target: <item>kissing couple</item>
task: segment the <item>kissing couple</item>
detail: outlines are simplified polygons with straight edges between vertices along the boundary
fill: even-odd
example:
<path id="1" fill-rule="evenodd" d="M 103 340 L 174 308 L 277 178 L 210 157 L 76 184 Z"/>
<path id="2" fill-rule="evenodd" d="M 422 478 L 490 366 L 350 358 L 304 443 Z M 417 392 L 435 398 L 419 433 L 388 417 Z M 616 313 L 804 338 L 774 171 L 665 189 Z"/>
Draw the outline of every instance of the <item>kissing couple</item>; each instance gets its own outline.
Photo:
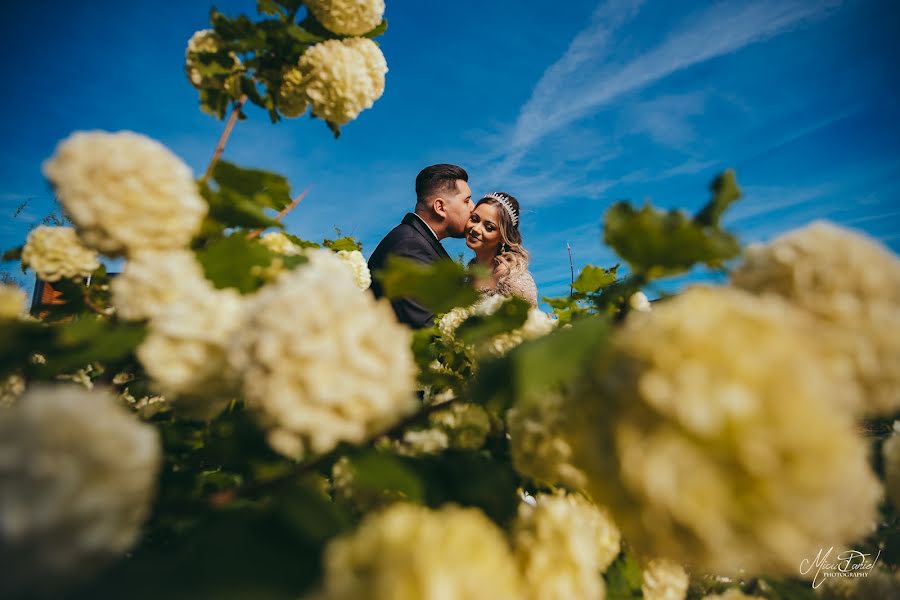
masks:
<path id="1" fill-rule="evenodd" d="M 467 172 L 462 167 L 448 164 L 435 164 L 420 171 L 415 182 L 416 204 L 413 212 L 406 215 L 400 224 L 384 237 L 369 259 L 368 266 L 373 275 L 384 268 L 388 256 L 397 256 L 428 264 L 441 260 L 452 260 L 439 241 L 447 237 L 464 238 L 468 247 L 474 251 L 474 257 L 470 263 L 484 266 L 490 275 L 472 282 L 483 296 L 518 296 L 537 306 L 537 289 L 533 278 L 528 270 L 528 254 L 522 244 L 520 229 L 520 209 L 518 199 L 505 192 L 492 192 L 484 195 L 477 203 L 473 203 Z M 431 326 L 435 316 L 432 311 L 413 299 L 400 297 L 391 303 L 399 321 L 415 329 Z M 384 294 L 378 278 L 373 277 L 372 290 L 378 299 Z"/>

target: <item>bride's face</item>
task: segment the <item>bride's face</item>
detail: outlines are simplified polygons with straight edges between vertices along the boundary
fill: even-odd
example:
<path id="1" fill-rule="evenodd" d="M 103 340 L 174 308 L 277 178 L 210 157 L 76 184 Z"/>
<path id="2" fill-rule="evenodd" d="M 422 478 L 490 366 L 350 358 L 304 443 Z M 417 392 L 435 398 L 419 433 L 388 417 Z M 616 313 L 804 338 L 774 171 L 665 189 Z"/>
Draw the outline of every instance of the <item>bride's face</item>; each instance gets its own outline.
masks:
<path id="1" fill-rule="evenodd" d="M 499 228 L 499 208 L 489 203 L 482 203 L 475 208 L 470 217 L 465 229 L 465 238 L 467 246 L 474 250 L 496 249 L 501 242 L 501 236 Z"/>

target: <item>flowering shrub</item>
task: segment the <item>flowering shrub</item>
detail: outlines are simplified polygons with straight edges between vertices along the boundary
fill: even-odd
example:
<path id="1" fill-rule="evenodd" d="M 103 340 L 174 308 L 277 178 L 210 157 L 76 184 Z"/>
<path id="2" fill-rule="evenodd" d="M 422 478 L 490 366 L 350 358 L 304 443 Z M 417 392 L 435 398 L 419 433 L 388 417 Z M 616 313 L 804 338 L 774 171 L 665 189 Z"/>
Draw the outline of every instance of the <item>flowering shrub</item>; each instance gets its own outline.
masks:
<path id="1" fill-rule="evenodd" d="M 798 567 L 823 547 L 852 547 L 883 554 L 867 580 L 828 582 L 823 597 L 887 597 L 896 586 L 900 444 L 890 425 L 897 415 L 897 256 L 858 234 L 820 223 L 746 251 L 727 286 L 690 288 L 673 298 L 647 299 L 654 281 L 704 265 L 728 270 L 742 246 L 718 221 L 741 193 L 730 170 L 713 180 L 710 200 L 695 214 L 615 203 L 605 214 L 603 236 L 630 271 L 587 265 L 573 282 L 569 296 L 545 299 L 552 316 L 517 298 L 479 298 L 467 269 L 449 260 L 429 266 L 393 259 L 382 273 L 369 273 L 360 244 L 349 237 L 313 242 L 288 233 L 279 221 L 301 200 L 284 176 L 220 159 L 229 132 L 251 104 L 265 109 L 273 122 L 310 111 L 337 133 L 383 95 L 387 62 L 373 39 L 386 30 L 381 0 L 260 0 L 261 19 L 210 12 L 211 26 L 189 40 L 184 65 L 204 111 L 230 120 L 205 172 L 197 181 L 183 161 L 156 141 L 135 133 L 80 132 L 63 141 L 43 168 L 75 228 L 37 228 L 12 256 L 53 285 L 61 300 L 25 317 L 23 293 L 5 285 L 0 294 L 0 595 L 22 596 L 174 598 L 182 597 L 518 599 L 537 598 L 809 598 Z M 413 332 L 397 322 L 389 304 L 366 291 L 376 276 L 389 299 L 411 297 L 442 316 L 433 327 Z M 125 258 L 124 272 L 112 278 L 100 256 Z"/>

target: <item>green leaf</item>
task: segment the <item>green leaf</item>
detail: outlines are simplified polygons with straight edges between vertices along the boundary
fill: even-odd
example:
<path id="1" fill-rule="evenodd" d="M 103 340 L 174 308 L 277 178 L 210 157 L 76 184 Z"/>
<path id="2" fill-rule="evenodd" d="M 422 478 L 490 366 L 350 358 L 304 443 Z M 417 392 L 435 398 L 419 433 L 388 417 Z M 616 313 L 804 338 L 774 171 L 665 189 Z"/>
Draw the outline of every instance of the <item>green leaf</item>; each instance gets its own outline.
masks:
<path id="1" fill-rule="evenodd" d="M 229 162 L 220 160 L 215 166 L 212 178 L 218 184 L 220 192 L 227 192 L 229 197 L 236 198 L 244 197 L 258 206 L 280 210 L 288 206 L 292 201 L 290 189 L 290 185 L 285 177 L 271 172 L 255 169 L 243 168 Z"/>
<path id="2" fill-rule="evenodd" d="M 486 453 L 449 450 L 437 455 L 422 457 L 415 462 L 417 468 L 428 483 L 426 487 L 426 501 L 429 506 L 438 507 L 448 502 L 477 507 L 499 524 L 505 524 L 514 517 L 519 503 L 517 488 L 518 477 L 508 460 L 500 461 L 496 460 Z"/>
<path id="3" fill-rule="evenodd" d="M 265 214 L 264 209 L 243 197 L 224 193 L 210 191 L 203 194 L 209 204 L 209 218 L 227 227 L 241 227 L 253 229 L 275 227 L 280 228 L 283 224 Z"/>
<path id="4" fill-rule="evenodd" d="M 413 298 L 437 313 L 444 313 L 458 306 L 472 305 L 480 296 L 469 282 L 466 268 L 450 260 L 437 261 L 431 264 L 423 264 L 407 258 L 390 256 L 387 261 L 385 269 L 376 275 L 381 280 L 385 296 L 389 298 Z"/>
<path id="5" fill-rule="evenodd" d="M 311 32 L 295 24 L 291 24 L 286 29 L 289 36 L 295 40 L 305 45 L 312 45 L 325 40 L 326 38 Z"/>
<path id="6" fill-rule="evenodd" d="M 515 330 L 524 324 L 528 316 L 530 305 L 526 300 L 516 297 L 506 300 L 492 315 L 474 315 L 470 317 L 459 326 L 456 332 L 457 337 L 465 343 L 476 345 L 497 335 Z"/>
<path id="7" fill-rule="evenodd" d="M 199 97 L 201 110 L 221 120 L 225 117 L 231 98 L 224 90 L 207 88 L 199 89 Z"/>
<path id="8" fill-rule="evenodd" d="M 607 600 L 637 600 L 643 597 L 642 588 L 642 573 L 639 563 L 628 551 L 621 553 L 605 573 L 607 591 L 606 596 Z"/>
<path id="9" fill-rule="evenodd" d="M 694 221 L 703 226 L 717 226 L 722 215 L 726 209 L 742 195 L 737 183 L 734 171 L 729 169 L 714 179 L 710 186 L 712 198 L 694 217 Z"/>
<path id="10" fill-rule="evenodd" d="M 232 287 L 237 289 L 243 294 L 251 293 L 260 287 L 262 283 L 258 275 L 253 272 L 253 267 L 267 267 L 275 256 L 272 252 L 256 241 L 247 240 L 244 233 L 238 232 L 229 237 L 215 241 L 196 255 L 203 268 L 206 276 L 218 289 Z"/>
<path id="11" fill-rule="evenodd" d="M 56 347 L 47 356 L 47 369 L 56 372 L 83 367 L 90 362 L 110 362 L 127 357 L 146 337 L 146 327 L 141 324 L 119 322 L 114 324 L 100 317 L 85 317 L 63 327 L 57 339 Z"/>
<path id="12" fill-rule="evenodd" d="M 586 265 L 583 269 L 574 283 L 573 287 L 577 292 L 588 293 L 594 292 L 612 283 L 616 280 L 616 276 L 617 266 L 610 269 L 606 269 L 592 265 Z"/>
<path id="13" fill-rule="evenodd" d="M 257 11 L 262 14 L 277 16 L 282 14 L 282 8 L 273 0 L 257 0 Z"/>
<path id="14" fill-rule="evenodd" d="M 20 260 L 22 252 L 24 245 L 21 245 L 10 249 L 4 252 L 0 261 L 4 262 L 9 261 Z"/>
<path id="15" fill-rule="evenodd" d="M 349 458 L 349 466 L 353 472 L 353 480 L 354 494 L 358 491 L 364 495 L 371 494 L 382 495 L 386 494 L 391 497 L 402 498 L 412 502 L 420 503 L 424 500 L 425 492 L 422 482 L 413 470 L 401 461 L 398 457 L 374 451 L 370 451 Z"/>
<path id="16" fill-rule="evenodd" d="M 339 251 L 353 251 L 355 250 L 362 251 L 362 245 L 352 237 L 343 237 L 333 241 L 326 239 L 323 243 L 325 247 L 327 247 L 336 252 Z"/>
<path id="17" fill-rule="evenodd" d="M 307 240 L 302 239 L 297 236 L 292 234 L 284 233 L 287 238 L 295 244 L 302 248 L 321 248 L 320 244 Z"/>
<path id="18" fill-rule="evenodd" d="M 628 262 L 634 272 L 644 274 L 649 278 L 672 275 L 687 271 L 700 262 L 717 268 L 724 261 L 738 256 L 740 249 L 738 241 L 731 235 L 719 229 L 700 225 L 679 211 L 658 211 L 648 204 L 638 211 L 624 201 L 615 204 L 607 211 L 605 219 L 605 241 L 624 259 Z"/>
<path id="19" fill-rule="evenodd" d="M 362 35 L 362 37 L 369 38 L 373 38 L 381 35 L 385 33 L 388 27 L 388 22 L 384 18 L 380 24 L 370 31 Z"/>

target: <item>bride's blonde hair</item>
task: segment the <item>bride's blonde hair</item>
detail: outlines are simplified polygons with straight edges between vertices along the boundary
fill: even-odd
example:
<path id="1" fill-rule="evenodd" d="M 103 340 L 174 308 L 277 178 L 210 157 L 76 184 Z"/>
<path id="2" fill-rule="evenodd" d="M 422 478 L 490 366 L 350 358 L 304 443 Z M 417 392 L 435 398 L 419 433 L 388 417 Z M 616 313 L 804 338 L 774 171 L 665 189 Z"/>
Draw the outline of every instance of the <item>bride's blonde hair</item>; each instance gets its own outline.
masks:
<path id="1" fill-rule="evenodd" d="M 496 207 L 499 215 L 499 229 L 501 242 L 498 246 L 498 255 L 494 258 L 493 273 L 498 280 L 501 278 L 517 272 L 527 270 L 529 259 L 528 253 L 523 246 L 521 234 L 517 224 L 515 224 L 508 210 L 495 196 L 501 196 L 512 209 L 519 224 L 521 221 L 519 201 L 511 195 L 504 192 L 494 192 L 493 195 L 482 197 L 476 205 L 488 204 Z"/>

